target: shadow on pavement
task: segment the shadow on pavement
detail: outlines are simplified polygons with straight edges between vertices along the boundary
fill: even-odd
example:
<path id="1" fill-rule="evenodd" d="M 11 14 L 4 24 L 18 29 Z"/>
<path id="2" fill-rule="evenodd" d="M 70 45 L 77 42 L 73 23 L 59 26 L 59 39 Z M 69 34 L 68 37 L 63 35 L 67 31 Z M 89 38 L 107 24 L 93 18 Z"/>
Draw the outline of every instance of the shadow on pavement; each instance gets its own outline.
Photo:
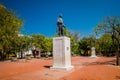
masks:
<path id="1" fill-rule="evenodd" d="M 43 66 L 48 69 L 53 66 Z"/>
<path id="2" fill-rule="evenodd" d="M 103 62 L 98 61 L 90 63 L 86 62 L 82 64 L 86 66 L 91 65 L 115 65 L 116 60 L 111 60 L 107 61 L 101 61 Z"/>
<path id="3" fill-rule="evenodd" d="M 119 80 L 120 78 L 120 76 L 116 76 L 116 79 Z"/>

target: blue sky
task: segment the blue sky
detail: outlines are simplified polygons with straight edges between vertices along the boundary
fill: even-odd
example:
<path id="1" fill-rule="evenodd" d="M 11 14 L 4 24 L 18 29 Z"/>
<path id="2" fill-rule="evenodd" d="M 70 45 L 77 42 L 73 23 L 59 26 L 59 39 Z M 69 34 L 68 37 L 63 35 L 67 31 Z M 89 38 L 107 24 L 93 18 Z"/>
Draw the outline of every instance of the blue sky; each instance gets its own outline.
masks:
<path id="1" fill-rule="evenodd" d="M 8 8 L 13 10 L 21 17 L 19 18 L 23 18 L 25 22 L 24 23 L 24 31 L 22 31 L 22 33 L 27 34 L 37 34 L 39 33 L 44 35 L 48 37 L 51 37 L 55 35 L 57 27 L 56 23 L 59 13 L 62 13 L 64 23 L 67 27 L 70 30 L 75 31 L 79 31 L 80 33 L 80 37 L 88 36 L 92 34 L 94 34 L 94 32 L 93 30 L 98 23 L 102 21 L 105 16 L 120 16 L 120 0 L 0 0 L 0 2 Z"/>

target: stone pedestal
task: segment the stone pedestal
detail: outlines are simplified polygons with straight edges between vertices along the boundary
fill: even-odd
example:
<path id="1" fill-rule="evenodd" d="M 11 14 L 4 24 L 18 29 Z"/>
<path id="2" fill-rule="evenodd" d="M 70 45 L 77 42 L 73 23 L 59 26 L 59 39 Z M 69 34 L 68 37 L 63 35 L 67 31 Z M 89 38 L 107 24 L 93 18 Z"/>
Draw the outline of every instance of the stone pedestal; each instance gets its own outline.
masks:
<path id="1" fill-rule="evenodd" d="M 73 68 L 73 66 L 71 66 L 71 54 L 70 50 L 71 52 L 70 47 L 70 38 L 64 37 L 55 37 L 57 38 L 53 38 L 53 67 L 52 65 L 51 69 L 58 69 L 69 70 Z"/>
<path id="2" fill-rule="evenodd" d="M 96 54 L 95 53 L 95 47 L 92 47 L 91 50 L 91 56 L 89 57 L 93 58 L 97 58 Z"/>

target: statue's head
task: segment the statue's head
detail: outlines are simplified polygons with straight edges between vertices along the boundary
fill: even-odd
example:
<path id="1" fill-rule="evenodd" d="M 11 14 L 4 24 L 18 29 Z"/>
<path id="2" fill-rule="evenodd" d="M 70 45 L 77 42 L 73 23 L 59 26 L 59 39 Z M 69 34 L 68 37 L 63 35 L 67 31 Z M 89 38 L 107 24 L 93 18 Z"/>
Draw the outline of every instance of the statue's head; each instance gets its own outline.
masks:
<path id="1" fill-rule="evenodd" d="M 59 14 L 59 17 L 62 18 L 62 14 Z"/>

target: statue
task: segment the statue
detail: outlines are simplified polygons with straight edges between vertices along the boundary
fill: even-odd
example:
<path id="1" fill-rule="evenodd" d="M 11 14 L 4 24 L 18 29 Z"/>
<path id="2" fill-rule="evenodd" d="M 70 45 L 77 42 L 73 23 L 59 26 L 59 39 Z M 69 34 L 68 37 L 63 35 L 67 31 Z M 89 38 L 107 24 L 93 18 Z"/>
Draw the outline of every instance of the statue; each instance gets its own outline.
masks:
<path id="1" fill-rule="evenodd" d="M 65 26 L 63 24 L 62 15 L 59 15 L 59 17 L 57 21 L 57 27 L 58 25 L 57 32 L 59 36 L 64 36 L 64 30 Z"/>

